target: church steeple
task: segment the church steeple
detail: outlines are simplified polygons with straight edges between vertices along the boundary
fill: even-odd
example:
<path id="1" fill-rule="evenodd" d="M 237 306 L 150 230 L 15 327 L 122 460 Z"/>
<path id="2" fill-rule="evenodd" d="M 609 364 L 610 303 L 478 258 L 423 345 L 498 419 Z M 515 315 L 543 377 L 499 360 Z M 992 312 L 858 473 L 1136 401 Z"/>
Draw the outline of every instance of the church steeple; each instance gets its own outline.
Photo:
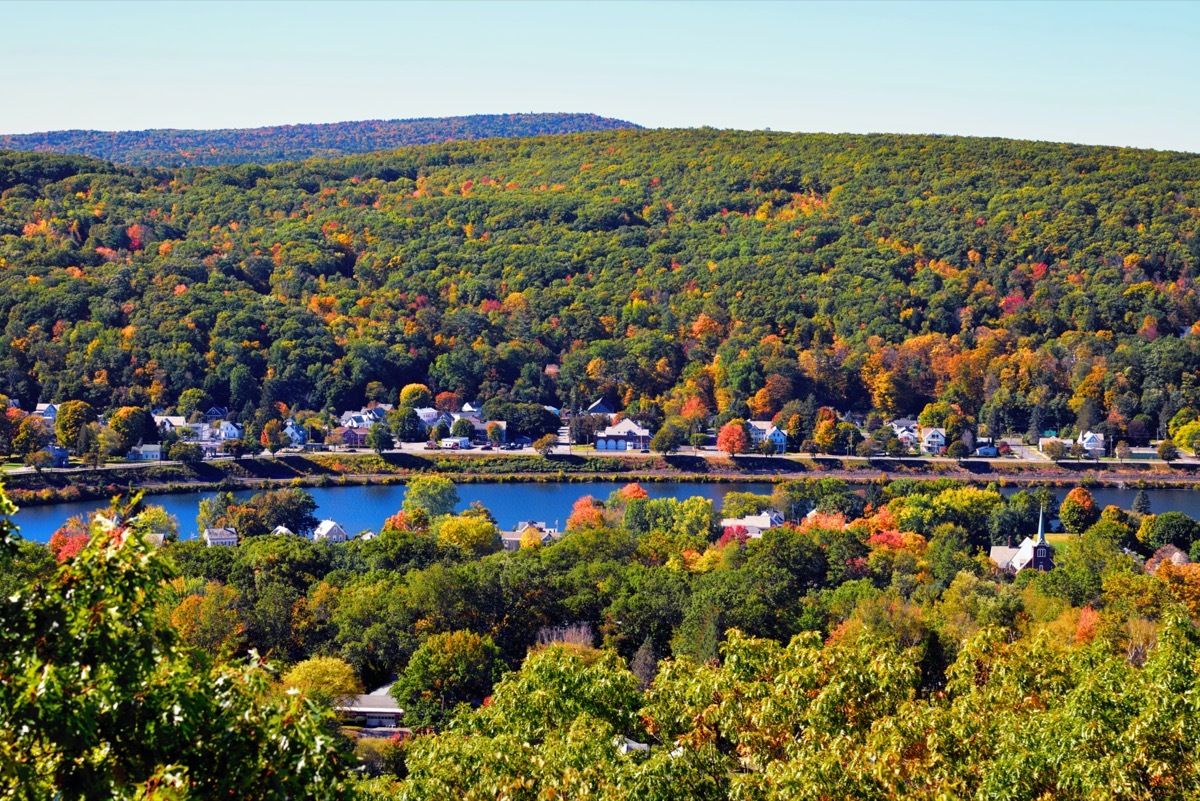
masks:
<path id="1" fill-rule="evenodd" d="M 1044 504 L 1039 510 L 1039 518 L 1037 542 L 1041 544 L 1045 544 L 1047 543 L 1044 530 Z"/>

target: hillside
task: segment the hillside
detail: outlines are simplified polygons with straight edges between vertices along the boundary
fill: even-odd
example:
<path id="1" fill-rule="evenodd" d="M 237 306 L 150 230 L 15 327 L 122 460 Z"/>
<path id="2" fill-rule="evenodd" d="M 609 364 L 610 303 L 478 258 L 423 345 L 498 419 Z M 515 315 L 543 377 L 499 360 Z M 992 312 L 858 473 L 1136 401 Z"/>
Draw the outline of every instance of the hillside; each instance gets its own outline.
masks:
<path id="1" fill-rule="evenodd" d="M 550 113 L 542 114 L 476 115 L 458 117 L 357 121 L 322 124 L 305 124 L 243 129 L 190 130 L 159 129 L 136 131 L 71 130 L 0 136 L 0 149 L 84 155 L 128 165 L 147 166 L 167 166 L 266 163 L 321 157 L 332 157 L 450 141 L 506 137 L 517 137 L 637 128 L 634 123 L 588 114 Z"/>
<path id="2" fill-rule="evenodd" d="M 503 396 L 558 405 L 605 395 L 654 422 L 688 409 L 783 419 L 811 429 L 814 406 L 912 416 L 941 400 L 993 431 L 1102 426 L 1115 438 L 1144 439 L 1183 407 L 1199 405 L 1200 336 L 1190 331 L 1200 317 L 1194 278 L 1200 251 L 1200 155 L 967 138 L 629 130 L 575 135 L 422 146 L 389 153 L 264 166 L 146 170 L 63 156 L 0 153 L 0 390 L 23 401 L 82 398 L 101 408 L 131 403 L 169 406 L 189 387 L 260 421 L 278 408 L 342 410 L 418 381 L 470 400 Z"/>

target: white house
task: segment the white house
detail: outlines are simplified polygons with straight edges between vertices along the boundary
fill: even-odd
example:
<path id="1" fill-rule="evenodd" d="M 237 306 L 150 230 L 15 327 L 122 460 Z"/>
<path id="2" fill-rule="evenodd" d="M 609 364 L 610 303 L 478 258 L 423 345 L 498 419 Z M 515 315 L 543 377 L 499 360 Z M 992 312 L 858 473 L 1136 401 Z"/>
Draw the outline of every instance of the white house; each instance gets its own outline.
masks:
<path id="1" fill-rule="evenodd" d="M 501 540 L 504 550 L 514 551 L 519 550 L 522 538 L 531 528 L 538 534 L 542 545 L 546 545 L 559 538 L 560 534 L 558 528 L 548 526 L 545 522 L 523 521 L 516 526 L 515 530 L 508 532 L 501 532 Z"/>
<path id="2" fill-rule="evenodd" d="M 649 430 L 641 426 L 627 417 L 615 425 L 610 426 L 597 434 L 595 446 L 596 450 L 634 450 L 648 448 L 651 436 Z"/>
<path id="3" fill-rule="evenodd" d="M 1044 572 L 1054 569 L 1055 565 L 1053 558 L 1054 548 L 1045 540 L 1044 525 L 1044 516 L 1039 513 L 1039 525 L 1037 538 L 1026 537 L 1017 548 L 1001 546 L 993 546 L 989 552 L 989 556 L 1000 569 L 1015 574 L 1028 567 Z"/>
<path id="4" fill-rule="evenodd" d="M 481 412 L 482 406 L 478 403 L 467 402 L 462 405 L 461 412 L 464 415 L 471 415 L 478 416 Z"/>
<path id="5" fill-rule="evenodd" d="M 753 447 L 757 447 L 764 439 L 768 439 L 775 444 L 777 453 L 785 453 L 787 442 L 787 437 L 785 433 L 768 421 L 749 421 L 747 425 Z"/>
<path id="6" fill-rule="evenodd" d="M 236 546 L 238 542 L 236 531 L 232 528 L 226 527 L 224 528 L 207 528 L 203 533 L 202 537 L 208 547 L 221 546 Z"/>
<path id="7" fill-rule="evenodd" d="M 1081 433 L 1076 440 L 1088 453 L 1095 458 L 1099 458 L 1104 456 L 1106 452 L 1105 445 L 1105 437 L 1103 434 L 1090 431 Z"/>
<path id="8" fill-rule="evenodd" d="M 195 434 L 195 426 L 188 423 L 185 417 L 174 415 L 153 415 L 154 422 L 160 433 L 165 436 L 172 433 L 176 433 L 181 437 L 186 439 Z"/>
<path id="9" fill-rule="evenodd" d="M 439 422 L 445 422 L 448 428 L 452 424 L 453 420 L 450 416 L 432 407 L 421 407 L 413 410 L 416 414 L 426 430 L 431 429 L 437 426 Z"/>
<path id="10" fill-rule="evenodd" d="M 935 428 L 922 428 L 920 432 L 920 444 L 922 453 L 937 455 L 943 453 L 946 447 L 946 433 L 944 428 Z"/>
<path id="11" fill-rule="evenodd" d="M 746 530 L 749 535 L 754 538 L 761 537 L 764 531 L 783 525 L 785 517 L 777 510 L 767 510 L 759 514 L 746 516 L 741 518 L 730 518 L 722 519 L 720 523 L 722 530 L 730 528 L 740 527 Z"/>
<path id="12" fill-rule="evenodd" d="M 159 461 L 163 459 L 162 445 L 158 444 L 140 444 L 132 448 L 127 455 L 127 460 L 132 461 Z"/>
<path id="13" fill-rule="evenodd" d="M 585 414 L 596 414 L 611 415 L 615 414 L 615 410 L 609 402 L 605 398 L 600 398 L 593 402 L 586 410 Z"/>
<path id="14" fill-rule="evenodd" d="M 438 444 L 442 449 L 458 450 L 470 448 L 470 437 L 448 437 L 440 440 Z"/>
<path id="15" fill-rule="evenodd" d="M 350 696 L 334 703 L 333 710 L 349 724 L 360 723 L 365 728 L 393 728 L 398 726 L 403 711 L 390 693 L 391 684 L 367 694 Z"/>
<path id="16" fill-rule="evenodd" d="M 292 536 L 295 534 L 290 529 L 283 525 L 278 525 L 269 533 L 272 535 L 279 535 Z"/>
<path id="17" fill-rule="evenodd" d="M 212 406 L 205 413 L 205 417 L 208 423 L 211 425 L 223 419 L 228 415 L 229 411 L 226 407 L 220 406 Z"/>
<path id="18" fill-rule="evenodd" d="M 326 540 L 332 543 L 343 543 L 347 541 L 349 537 L 345 530 L 337 523 L 332 520 L 327 519 L 320 522 L 314 531 L 313 536 L 313 541 Z"/>
<path id="19" fill-rule="evenodd" d="M 34 415 L 42 418 L 52 423 L 56 421 L 59 404 L 51 403 L 38 403 L 35 408 Z"/>

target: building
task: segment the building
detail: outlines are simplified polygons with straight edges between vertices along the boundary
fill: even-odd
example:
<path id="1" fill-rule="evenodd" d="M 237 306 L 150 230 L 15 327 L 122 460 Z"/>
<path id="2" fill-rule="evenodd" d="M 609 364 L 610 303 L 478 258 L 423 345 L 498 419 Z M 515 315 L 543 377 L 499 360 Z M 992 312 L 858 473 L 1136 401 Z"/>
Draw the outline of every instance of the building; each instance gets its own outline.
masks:
<path id="1" fill-rule="evenodd" d="M 774 510 L 768 510 L 756 515 L 750 515 L 739 518 L 727 518 L 721 520 L 720 525 L 722 530 L 740 527 L 746 531 L 750 537 L 755 538 L 761 537 L 764 531 L 784 525 L 784 518 L 781 512 Z"/>
<path id="2" fill-rule="evenodd" d="M 1189 564 L 1190 560 L 1187 554 L 1172 544 L 1167 544 L 1158 549 L 1144 565 L 1144 572 L 1153 576 L 1163 564 L 1169 562 L 1179 566 Z"/>
<path id="3" fill-rule="evenodd" d="M 334 704 L 333 709 L 346 724 L 358 725 L 364 728 L 397 728 L 404 712 L 390 693 L 391 685 L 387 685 L 367 694 L 350 696 L 339 700 Z"/>
<path id="4" fill-rule="evenodd" d="M 450 416 L 432 407 L 421 407 L 413 410 L 420 420 L 423 427 L 427 430 L 433 429 L 440 423 L 445 423 L 448 428 L 454 422 Z"/>
<path id="5" fill-rule="evenodd" d="M 56 420 L 59 404 L 51 403 L 37 403 L 33 415 L 41 418 L 53 424 Z"/>
<path id="6" fill-rule="evenodd" d="M 461 414 L 469 416 L 477 416 L 481 414 L 482 410 L 482 406 L 477 402 L 465 402 L 461 409 Z"/>
<path id="7" fill-rule="evenodd" d="M 49 466 L 55 468 L 66 468 L 69 463 L 69 455 L 67 449 L 55 444 L 51 444 L 41 449 L 41 452 L 49 454 L 52 460 Z"/>
<path id="8" fill-rule="evenodd" d="M 195 426 L 189 424 L 184 416 L 168 415 L 154 415 L 153 420 L 162 437 L 172 434 L 177 434 L 182 438 L 187 439 L 195 435 Z"/>
<path id="9" fill-rule="evenodd" d="M 131 448 L 126 457 L 128 461 L 161 461 L 163 458 L 162 446 L 159 444 L 140 444 Z"/>
<path id="10" fill-rule="evenodd" d="M 469 437 L 448 437 L 440 440 L 438 444 L 441 448 L 454 450 L 469 449 L 471 442 Z"/>
<path id="11" fill-rule="evenodd" d="M 1026 537 L 1018 547 L 994 546 L 989 550 L 989 556 L 1000 569 L 1015 574 L 1026 568 L 1031 568 L 1044 572 L 1051 570 L 1056 566 L 1053 559 L 1054 549 L 1045 539 L 1044 526 L 1044 513 L 1040 511 L 1037 539 Z"/>
<path id="12" fill-rule="evenodd" d="M 1100 458 L 1106 455 L 1105 438 L 1103 434 L 1091 431 L 1081 433 L 1076 440 L 1093 458 Z"/>
<path id="13" fill-rule="evenodd" d="M 1039 452 L 1045 453 L 1046 447 L 1050 444 L 1054 442 L 1060 443 L 1065 451 L 1069 451 L 1073 443 L 1070 441 L 1053 436 L 1044 436 L 1039 438 L 1038 445 Z"/>
<path id="14" fill-rule="evenodd" d="M 512 532 L 501 532 L 501 542 L 504 550 L 515 551 L 520 549 L 522 539 L 531 528 L 538 535 L 542 545 L 547 545 L 562 536 L 557 528 L 548 526 L 545 522 L 525 521 L 518 524 Z"/>
<path id="15" fill-rule="evenodd" d="M 641 426 L 631 419 L 626 418 L 618 423 L 608 427 L 596 435 L 595 449 L 600 450 L 620 451 L 627 450 L 638 450 L 648 448 L 651 437 L 649 430 Z"/>
<path id="16" fill-rule="evenodd" d="M 292 536 L 295 534 L 290 529 L 283 525 L 278 525 L 269 533 L 272 535 Z"/>
<path id="17" fill-rule="evenodd" d="M 284 425 L 284 433 L 289 439 L 293 447 L 302 447 L 308 442 L 308 433 L 304 426 L 296 422 L 293 418 L 289 418 Z"/>
<path id="18" fill-rule="evenodd" d="M 787 437 L 785 433 L 768 421 L 749 421 L 747 425 L 752 445 L 757 448 L 764 439 L 769 440 L 775 444 L 777 453 L 785 452 L 787 444 Z"/>
<path id="19" fill-rule="evenodd" d="M 944 428 L 933 427 L 920 429 L 920 445 L 922 453 L 933 455 L 939 455 L 945 452 L 946 446 L 946 432 Z"/>
<path id="20" fill-rule="evenodd" d="M 206 420 L 210 426 L 228 417 L 229 411 L 227 407 L 219 406 L 212 406 L 204 413 Z"/>
<path id="21" fill-rule="evenodd" d="M 366 428 L 352 428 L 343 426 L 334 429 L 330 434 L 335 440 L 340 439 L 341 443 L 347 447 L 358 448 L 365 447 L 367 436 L 370 430 Z"/>
<path id="22" fill-rule="evenodd" d="M 327 519 L 320 522 L 314 531 L 313 536 L 314 541 L 326 540 L 332 543 L 343 543 L 347 541 L 349 537 L 345 530 L 337 523 L 332 520 Z"/>
<path id="23" fill-rule="evenodd" d="M 616 411 L 610 403 L 605 398 L 600 398 L 593 402 L 586 410 L 585 414 L 613 415 Z"/>
<path id="24" fill-rule="evenodd" d="M 204 531 L 202 537 L 208 547 L 221 546 L 235 546 L 239 543 L 236 532 L 233 528 L 224 527 L 226 528 L 209 528 Z"/>

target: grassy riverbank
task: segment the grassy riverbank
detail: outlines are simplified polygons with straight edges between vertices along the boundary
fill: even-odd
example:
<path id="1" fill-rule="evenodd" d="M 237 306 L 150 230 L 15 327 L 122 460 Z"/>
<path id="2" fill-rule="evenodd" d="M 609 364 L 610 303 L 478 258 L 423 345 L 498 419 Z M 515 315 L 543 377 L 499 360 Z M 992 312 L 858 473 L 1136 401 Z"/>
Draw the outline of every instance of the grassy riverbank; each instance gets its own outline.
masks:
<path id="1" fill-rule="evenodd" d="M 150 495 L 223 489 L 235 490 L 287 485 L 307 487 L 401 483 L 414 474 L 438 473 L 461 483 L 521 481 L 765 481 L 811 477 L 836 477 L 855 483 L 896 478 L 928 479 L 951 478 L 979 484 L 1067 486 L 1143 486 L 1147 488 L 1192 487 L 1200 484 L 1200 475 L 1194 465 L 1166 466 L 1160 463 L 1107 463 L 1079 462 L 1055 464 L 970 460 L 956 463 L 911 459 L 843 459 L 832 457 L 768 457 L 706 458 L 687 454 L 606 456 L 578 455 L 493 455 L 388 453 L 384 454 L 321 454 L 223 460 L 192 465 L 171 464 L 86 470 L 53 471 L 9 476 L 5 482 L 17 503 L 27 506 L 111 497 L 115 493 L 142 490 Z"/>

